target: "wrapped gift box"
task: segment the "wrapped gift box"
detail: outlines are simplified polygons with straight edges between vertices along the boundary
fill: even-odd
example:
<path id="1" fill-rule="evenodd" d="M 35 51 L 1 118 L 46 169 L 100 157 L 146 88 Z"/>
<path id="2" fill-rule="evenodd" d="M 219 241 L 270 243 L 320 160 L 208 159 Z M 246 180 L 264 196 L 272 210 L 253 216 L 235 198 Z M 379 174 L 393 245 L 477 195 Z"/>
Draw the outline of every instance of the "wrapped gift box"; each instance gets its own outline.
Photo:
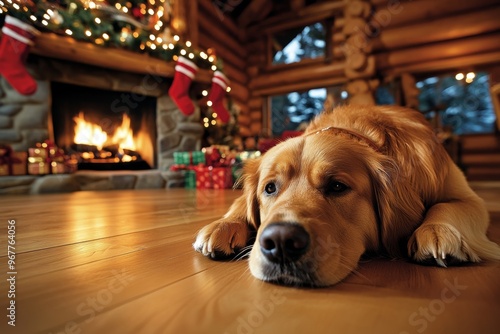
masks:
<path id="1" fill-rule="evenodd" d="M 230 167 L 221 167 L 203 166 L 199 166 L 195 168 L 196 182 L 196 189 L 228 189 L 232 188 L 233 184 L 232 172 Z"/>
<path id="2" fill-rule="evenodd" d="M 29 157 L 28 160 L 28 173 L 32 175 L 42 175 L 49 174 L 50 172 L 50 164 L 43 159 L 41 158 Z"/>
<path id="3" fill-rule="evenodd" d="M 12 175 L 26 175 L 27 173 L 27 161 L 28 153 L 26 152 L 13 152 L 12 155 L 14 159 L 14 162 L 12 166 Z"/>
<path id="4" fill-rule="evenodd" d="M 231 189 L 233 185 L 233 182 L 232 171 L 230 167 L 214 167 L 212 171 L 213 188 L 216 189 Z"/>
<path id="5" fill-rule="evenodd" d="M 174 152 L 174 163 L 177 165 L 186 165 L 184 166 L 192 165 L 205 164 L 205 155 L 203 152 L 199 151 L 193 151 L 191 152 Z"/>
<path id="6" fill-rule="evenodd" d="M 0 176 L 15 175 L 26 175 L 27 152 L 14 152 L 9 145 L 0 145 Z"/>

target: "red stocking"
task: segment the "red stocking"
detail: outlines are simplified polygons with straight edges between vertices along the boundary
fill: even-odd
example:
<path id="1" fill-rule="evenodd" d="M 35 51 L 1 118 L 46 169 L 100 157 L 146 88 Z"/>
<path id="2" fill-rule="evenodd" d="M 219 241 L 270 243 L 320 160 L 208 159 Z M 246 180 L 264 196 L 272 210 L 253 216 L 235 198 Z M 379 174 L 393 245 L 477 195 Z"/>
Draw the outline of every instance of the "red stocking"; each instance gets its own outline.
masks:
<path id="1" fill-rule="evenodd" d="M 227 109 L 223 106 L 223 101 L 229 81 L 227 77 L 223 73 L 219 71 L 215 71 L 214 76 L 212 80 L 212 84 L 210 92 L 208 98 L 208 100 L 212 102 L 212 107 L 222 122 L 226 123 L 229 121 L 230 115 Z"/>
<path id="2" fill-rule="evenodd" d="M 177 63 L 175 67 L 175 73 L 173 82 L 168 92 L 170 96 L 174 101 L 179 108 L 182 113 L 187 116 L 192 114 L 194 112 L 195 108 L 188 94 L 190 85 L 194 78 L 198 68 L 193 62 L 181 56 L 179 56 Z"/>
<path id="3" fill-rule="evenodd" d="M 13 88 L 23 95 L 31 95 L 37 90 L 37 84 L 27 71 L 24 63 L 29 52 L 30 46 L 33 46 L 33 39 L 40 33 L 35 28 L 11 16 L 7 16 L 2 31 L 3 35 L 0 44 L 0 73 Z"/>

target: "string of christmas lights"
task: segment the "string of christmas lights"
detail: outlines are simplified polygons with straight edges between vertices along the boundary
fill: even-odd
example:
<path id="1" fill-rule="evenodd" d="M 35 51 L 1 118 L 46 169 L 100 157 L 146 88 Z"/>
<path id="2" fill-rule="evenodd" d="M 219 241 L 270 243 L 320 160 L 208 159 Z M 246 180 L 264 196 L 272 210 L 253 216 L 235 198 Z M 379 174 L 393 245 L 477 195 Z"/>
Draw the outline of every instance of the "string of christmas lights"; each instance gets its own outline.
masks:
<path id="1" fill-rule="evenodd" d="M 215 71 L 223 71 L 223 63 L 211 50 L 203 51 L 194 49 L 190 41 L 181 41 L 179 36 L 172 33 L 176 18 L 172 17 L 172 5 L 170 0 L 52 0 L 33 1 L 29 0 L 0 0 L 0 17 L 8 14 L 45 32 L 49 32 L 106 47 L 114 47 L 140 53 L 147 53 L 153 57 L 168 61 L 177 61 L 178 56 L 184 56 L 195 62 L 198 67 Z"/>

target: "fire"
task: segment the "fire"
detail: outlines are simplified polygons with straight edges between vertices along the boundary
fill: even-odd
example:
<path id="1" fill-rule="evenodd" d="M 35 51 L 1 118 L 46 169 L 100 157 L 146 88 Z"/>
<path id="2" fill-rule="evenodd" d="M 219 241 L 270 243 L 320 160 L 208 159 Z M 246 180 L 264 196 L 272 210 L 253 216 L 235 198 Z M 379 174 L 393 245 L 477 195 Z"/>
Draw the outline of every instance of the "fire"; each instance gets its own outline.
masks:
<path id="1" fill-rule="evenodd" d="M 97 125 L 85 121 L 83 112 L 80 112 L 78 116 L 73 118 L 76 123 L 74 130 L 75 132 L 74 142 L 78 144 L 95 145 L 100 151 L 107 140 L 107 133 L 103 131 L 101 127 Z"/>
<path id="2" fill-rule="evenodd" d="M 112 137 L 110 139 L 107 133 L 98 125 L 86 121 L 84 117 L 84 113 L 80 112 L 78 116 L 73 118 L 76 124 L 74 129 L 75 133 L 74 142 L 78 144 L 95 145 L 100 151 L 104 146 L 119 145 L 119 152 L 123 154 L 123 150 L 127 149 L 135 151 L 136 147 L 134 140 L 132 128 L 131 130 L 130 125 L 131 121 L 127 114 L 123 115 L 122 123 L 115 131 Z"/>
<path id="3" fill-rule="evenodd" d="M 116 130 L 111 141 L 114 144 L 119 144 L 119 149 L 121 153 L 126 149 L 135 151 L 136 147 L 133 136 L 133 133 L 130 127 L 130 123 L 131 121 L 129 117 L 125 114 L 123 115 L 122 124 Z"/>

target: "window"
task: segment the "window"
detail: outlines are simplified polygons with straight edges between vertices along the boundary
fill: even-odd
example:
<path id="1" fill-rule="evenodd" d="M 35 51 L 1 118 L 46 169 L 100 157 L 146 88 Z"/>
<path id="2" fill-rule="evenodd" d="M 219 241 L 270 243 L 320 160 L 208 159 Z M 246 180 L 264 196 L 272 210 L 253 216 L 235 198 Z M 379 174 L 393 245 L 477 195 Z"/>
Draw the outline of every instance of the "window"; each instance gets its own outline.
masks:
<path id="1" fill-rule="evenodd" d="M 419 98 L 420 110 L 429 118 L 438 119 L 438 125 L 450 128 L 452 132 L 459 135 L 463 134 L 494 133 L 496 117 L 489 89 L 489 78 L 487 74 L 483 72 L 475 73 L 471 72 L 467 74 L 460 73 L 455 75 L 450 75 L 439 77 L 429 77 L 417 83 L 417 86 L 421 91 Z"/>
<path id="2" fill-rule="evenodd" d="M 289 131 L 304 130 L 306 126 L 313 118 L 324 110 L 325 103 L 327 98 L 331 100 L 326 104 L 332 107 L 343 104 L 348 96 L 343 86 L 336 86 L 327 88 L 318 88 L 303 92 L 292 92 L 284 95 L 274 96 L 271 97 L 271 117 L 270 121 L 271 135 L 274 137 L 280 137 L 284 131 Z"/>
<path id="3" fill-rule="evenodd" d="M 326 40 L 326 30 L 323 23 L 318 22 L 307 26 L 291 29 L 277 33 L 272 36 L 272 43 L 273 55 L 272 64 L 287 64 L 299 62 L 304 59 L 312 59 L 325 56 Z"/>

